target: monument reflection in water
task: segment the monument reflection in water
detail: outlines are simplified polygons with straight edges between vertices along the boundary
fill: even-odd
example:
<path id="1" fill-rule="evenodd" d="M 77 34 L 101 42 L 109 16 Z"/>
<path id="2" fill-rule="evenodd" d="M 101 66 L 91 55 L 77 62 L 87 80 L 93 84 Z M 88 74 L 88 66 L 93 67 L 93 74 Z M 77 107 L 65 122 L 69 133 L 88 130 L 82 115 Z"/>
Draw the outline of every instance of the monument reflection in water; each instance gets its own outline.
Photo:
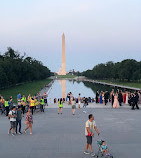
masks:
<path id="1" fill-rule="evenodd" d="M 54 98 L 58 99 L 59 98 L 66 98 L 67 94 L 67 93 L 72 92 L 73 96 L 76 98 L 77 98 L 79 93 L 81 93 L 81 97 L 88 97 L 95 98 L 95 95 L 97 90 L 102 91 L 109 91 L 109 92 L 114 88 L 115 90 L 118 88 L 114 87 L 116 88 L 113 87 L 97 84 L 92 83 L 88 82 L 82 82 L 71 80 L 59 79 L 61 80 L 55 80 L 53 85 L 52 86 L 50 93 L 48 95 L 48 101 L 51 103 L 53 103 Z"/>
<path id="2" fill-rule="evenodd" d="M 66 80 L 58 80 L 62 88 L 62 98 L 66 98 Z"/>
<path id="3" fill-rule="evenodd" d="M 85 86 L 83 82 L 78 82 L 73 80 L 69 80 L 61 79 L 59 80 L 55 80 L 53 86 L 52 84 L 52 88 L 49 94 L 48 93 L 48 98 L 49 102 L 53 103 L 54 98 L 66 98 L 67 94 L 67 93 L 72 92 L 73 96 L 77 98 L 79 93 L 81 93 L 82 98 L 83 97 L 86 96 L 84 97 L 89 97 L 94 98 L 95 96 L 95 94 L 92 89 L 86 86 Z"/>

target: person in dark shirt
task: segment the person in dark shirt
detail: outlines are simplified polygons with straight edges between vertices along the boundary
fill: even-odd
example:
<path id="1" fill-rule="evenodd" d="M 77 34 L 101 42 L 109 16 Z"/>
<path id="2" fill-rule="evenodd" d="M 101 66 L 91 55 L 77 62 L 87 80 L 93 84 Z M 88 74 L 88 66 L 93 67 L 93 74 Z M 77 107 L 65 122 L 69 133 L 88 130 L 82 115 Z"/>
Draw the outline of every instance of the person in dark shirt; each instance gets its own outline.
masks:
<path id="1" fill-rule="evenodd" d="M 20 106 L 18 106 L 17 112 L 16 125 L 16 135 L 17 133 L 18 126 L 19 124 L 19 129 L 18 134 L 22 134 L 21 131 L 21 127 L 22 113 L 22 107 Z"/>
<path id="2" fill-rule="evenodd" d="M 119 105 L 122 106 L 123 98 L 121 91 L 119 91 L 118 95 Z"/>
<path id="3" fill-rule="evenodd" d="M 97 89 L 96 96 L 96 103 L 98 103 L 99 91 Z"/>

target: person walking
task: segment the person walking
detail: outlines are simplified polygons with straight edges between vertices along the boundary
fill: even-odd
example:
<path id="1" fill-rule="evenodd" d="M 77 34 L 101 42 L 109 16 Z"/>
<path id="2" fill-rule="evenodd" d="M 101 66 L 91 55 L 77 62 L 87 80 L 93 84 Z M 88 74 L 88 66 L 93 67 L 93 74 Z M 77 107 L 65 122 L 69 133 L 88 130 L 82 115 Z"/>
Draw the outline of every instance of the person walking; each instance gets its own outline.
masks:
<path id="1" fill-rule="evenodd" d="M 22 114 L 22 110 L 21 106 L 18 106 L 17 114 L 16 121 L 16 135 L 17 133 L 18 125 L 19 127 L 18 134 L 22 134 L 21 130 L 21 126 Z"/>
<path id="2" fill-rule="evenodd" d="M 28 128 L 29 130 L 30 128 L 30 135 L 32 135 L 32 131 L 33 119 L 31 111 L 31 109 L 29 108 L 27 113 L 26 116 L 25 123 L 27 127 L 26 128 L 24 131 L 25 134 Z"/>
<path id="3" fill-rule="evenodd" d="M 75 99 L 74 98 L 73 96 L 71 103 L 72 105 L 72 115 L 75 115 L 76 103 Z"/>
<path id="4" fill-rule="evenodd" d="M 85 134 L 87 141 L 85 148 L 84 154 L 88 155 L 89 154 L 91 154 L 92 157 L 96 156 L 95 155 L 92 149 L 92 139 L 94 136 L 94 129 L 97 133 L 99 137 L 100 134 L 96 126 L 96 122 L 94 121 L 94 117 L 91 113 L 88 117 L 90 119 L 86 122 L 85 127 Z M 90 153 L 88 151 L 89 148 Z"/>
<path id="5" fill-rule="evenodd" d="M 16 120 L 17 116 L 16 111 L 16 107 L 13 107 L 11 111 L 10 110 L 8 117 L 9 115 L 10 121 L 11 126 L 8 132 L 8 134 L 10 134 L 12 129 L 13 131 L 12 132 L 12 136 L 15 136 Z"/>
<path id="6" fill-rule="evenodd" d="M 63 102 L 61 97 L 59 101 L 58 104 L 59 102 L 59 107 L 58 114 L 62 113 L 60 114 L 62 114 Z"/>

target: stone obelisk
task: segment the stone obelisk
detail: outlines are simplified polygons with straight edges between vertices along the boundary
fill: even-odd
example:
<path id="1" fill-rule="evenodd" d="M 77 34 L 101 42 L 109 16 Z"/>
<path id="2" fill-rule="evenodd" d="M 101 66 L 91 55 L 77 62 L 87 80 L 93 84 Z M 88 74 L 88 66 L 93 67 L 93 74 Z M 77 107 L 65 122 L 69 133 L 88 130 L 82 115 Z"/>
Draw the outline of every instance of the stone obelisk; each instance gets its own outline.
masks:
<path id="1" fill-rule="evenodd" d="M 58 73 L 58 75 L 66 75 L 66 63 L 65 50 L 65 36 L 63 32 L 62 39 L 62 66 Z"/>

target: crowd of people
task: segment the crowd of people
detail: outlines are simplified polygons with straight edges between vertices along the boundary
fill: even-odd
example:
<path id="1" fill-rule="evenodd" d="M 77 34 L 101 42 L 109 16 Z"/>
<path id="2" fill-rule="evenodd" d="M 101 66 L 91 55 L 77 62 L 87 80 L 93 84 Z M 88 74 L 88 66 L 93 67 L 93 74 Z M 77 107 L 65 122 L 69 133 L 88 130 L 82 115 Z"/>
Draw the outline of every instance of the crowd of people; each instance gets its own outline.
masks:
<path id="1" fill-rule="evenodd" d="M 10 129 L 8 130 L 8 134 L 13 134 L 11 135 L 15 136 L 15 134 L 22 134 L 21 129 L 21 121 L 25 114 L 26 112 L 25 122 L 26 126 L 27 126 L 25 130 L 24 129 L 24 133 L 26 133 L 27 129 L 30 129 L 30 134 L 32 134 L 32 129 L 33 119 L 32 115 L 38 111 L 44 112 L 44 108 L 47 104 L 48 106 L 47 98 L 48 96 L 46 92 L 42 95 L 39 93 L 38 92 L 37 96 L 31 96 L 30 94 L 26 97 L 25 95 L 21 95 L 20 92 L 17 96 L 17 104 L 14 103 L 12 96 L 8 99 L 7 97 L 6 101 L 2 95 L 0 95 L 0 106 L 1 114 L 4 114 L 9 118 L 10 122 Z M 11 132 L 12 129 L 12 133 Z"/>
<path id="2" fill-rule="evenodd" d="M 13 137 L 16 133 L 21 134 L 21 121 L 25 114 L 26 112 L 25 123 L 27 127 L 24 131 L 26 134 L 27 129 L 30 129 L 30 134 L 32 134 L 32 128 L 33 120 L 32 115 L 38 111 L 43 112 L 46 105 L 48 106 L 47 96 L 48 98 L 47 92 L 43 92 L 45 93 L 41 95 L 39 92 L 36 96 L 31 96 L 30 94 L 26 97 L 25 95 L 21 95 L 20 92 L 17 96 L 17 104 L 14 103 L 11 95 L 9 99 L 4 99 L 4 98 L 1 94 L 0 97 L 0 106 L 1 114 L 5 114 L 10 120 L 11 127 L 8 131 L 9 135 L 10 134 L 12 129 L 12 133 Z M 122 104 L 122 103 L 130 105 L 132 110 L 137 109 L 139 109 L 138 102 L 140 105 L 141 101 L 141 91 L 130 92 L 126 91 L 124 92 L 120 90 L 115 91 L 114 93 L 114 88 L 111 92 L 105 91 L 107 92 L 99 91 L 97 90 L 95 98 L 88 97 L 81 97 L 80 93 L 76 99 L 71 92 L 68 93 L 66 98 L 54 99 L 54 103 L 58 103 L 59 108 L 58 110 L 58 114 L 62 114 L 63 109 L 63 105 L 66 101 L 67 104 L 72 106 L 72 115 L 75 115 L 76 105 L 79 107 L 77 107 L 79 110 L 82 104 L 84 109 L 89 105 L 87 104 L 91 103 L 102 104 L 107 105 L 108 102 L 110 102 L 113 108 L 118 108 L 123 105 Z M 82 112 L 86 112 L 85 110 Z"/>
<path id="3" fill-rule="evenodd" d="M 138 104 L 141 104 L 141 91 L 137 91 L 131 92 L 127 91 L 123 92 L 122 90 L 117 90 L 115 93 L 114 89 L 109 93 L 107 90 L 106 92 L 100 91 L 102 92 L 98 91 L 96 93 L 96 103 L 105 104 L 105 105 L 109 102 L 111 102 L 113 108 L 118 108 L 123 105 L 121 104 L 123 103 L 127 105 L 130 105 L 132 110 L 134 110 L 136 106 L 136 109 L 140 109 L 139 108 Z"/>
<path id="4" fill-rule="evenodd" d="M 141 104 L 141 91 L 130 92 L 126 91 L 124 92 L 121 90 L 116 90 L 116 93 L 114 89 L 110 92 L 106 91 L 105 92 L 97 90 L 95 98 L 87 97 L 81 97 L 81 94 L 78 95 L 78 97 L 74 97 L 72 93 L 73 92 L 70 92 L 68 93 L 66 98 L 62 98 L 58 99 L 54 98 L 54 104 L 57 103 L 59 104 L 59 107 L 58 114 L 62 113 L 63 103 L 67 103 L 68 105 L 72 105 L 72 112 L 73 116 L 75 114 L 76 104 L 78 105 L 78 109 L 80 109 L 80 105 L 83 104 L 83 108 L 87 108 L 85 107 L 90 103 L 102 104 L 107 105 L 107 103 L 111 103 L 113 109 L 114 108 L 118 108 L 123 105 L 122 103 L 126 104 L 127 105 L 131 106 L 131 109 L 134 110 L 136 106 L 136 109 L 140 109 L 139 108 L 138 104 Z"/>

